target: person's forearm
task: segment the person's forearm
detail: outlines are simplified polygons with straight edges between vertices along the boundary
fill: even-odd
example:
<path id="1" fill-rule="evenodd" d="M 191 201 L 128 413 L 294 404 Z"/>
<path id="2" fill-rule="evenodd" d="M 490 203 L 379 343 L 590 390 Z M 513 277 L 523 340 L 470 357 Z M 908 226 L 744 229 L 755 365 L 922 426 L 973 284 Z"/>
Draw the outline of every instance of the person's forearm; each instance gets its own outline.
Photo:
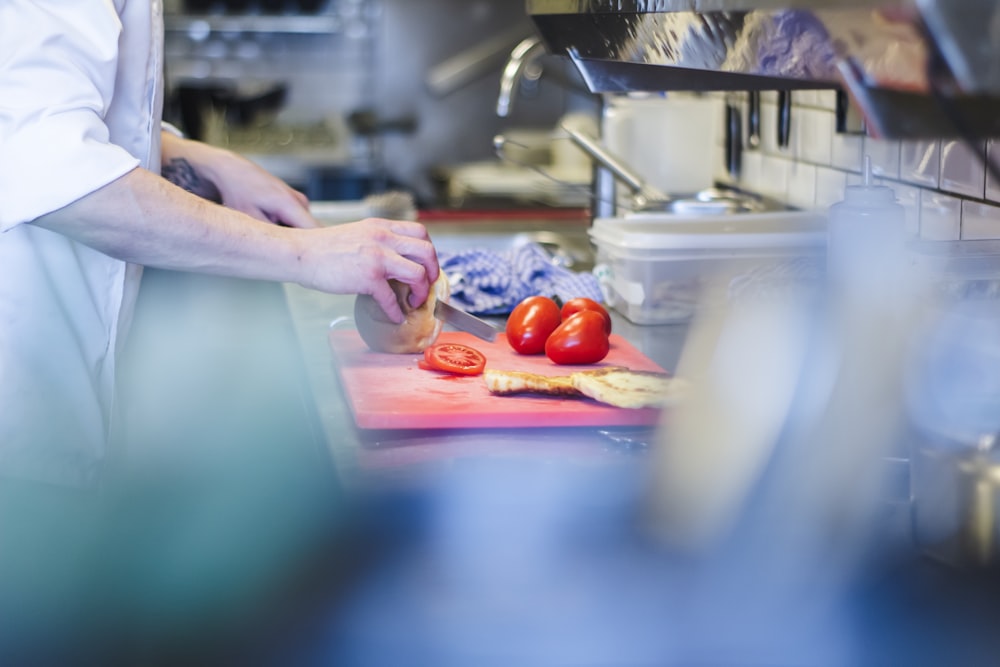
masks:
<path id="1" fill-rule="evenodd" d="M 215 183 L 210 180 L 185 157 L 179 155 L 165 154 L 162 161 L 161 172 L 162 177 L 181 188 L 212 202 L 221 203 L 222 199 L 221 194 Z M 173 135 L 164 134 L 175 140 L 178 139 Z"/>
<path id="2" fill-rule="evenodd" d="M 162 136 L 161 159 L 163 176 L 180 187 L 211 201 L 217 202 L 262 220 L 295 227 L 312 228 L 319 226 L 309 211 L 309 203 L 306 197 L 246 158 L 226 149 L 182 138 L 165 131 Z"/>
<path id="3" fill-rule="evenodd" d="M 214 180 L 219 176 L 211 173 L 211 169 L 207 166 L 212 160 L 206 156 L 214 152 L 219 155 L 223 149 L 217 149 L 200 142 L 188 140 L 173 133 L 164 131 L 161 135 L 161 175 L 171 182 L 186 190 L 211 201 L 218 202 L 222 199 Z"/>
<path id="4" fill-rule="evenodd" d="M 63 208 L 42 217 L 32 223 L 67 236 L 119 259 L 160 268 L 197 271 L 260 279 L 301 282 L 302 276 L 294 275 L 301 266 L 301 235 L 291 234 L 289 229 L 259 221 L 245 214 L 210 203 L 175 186 L 150 171 L 137 168 L 117 180 Z"/>

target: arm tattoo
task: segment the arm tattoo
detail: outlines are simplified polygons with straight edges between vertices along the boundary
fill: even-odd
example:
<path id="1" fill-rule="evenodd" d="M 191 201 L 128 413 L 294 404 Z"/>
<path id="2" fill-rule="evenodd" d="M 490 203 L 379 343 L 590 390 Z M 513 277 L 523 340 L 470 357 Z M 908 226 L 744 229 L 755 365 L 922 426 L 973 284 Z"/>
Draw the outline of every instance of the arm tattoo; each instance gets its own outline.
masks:
<path id="1" fill-rule="evenodd" d="M 174 158 L 167 164 L 162 166 L 161 175 L 170 182 L 196 195 L 216 203 L 221 203 L 221 194 L 213 183 L 199 175 L 187 160 L 182 158 Z"/>

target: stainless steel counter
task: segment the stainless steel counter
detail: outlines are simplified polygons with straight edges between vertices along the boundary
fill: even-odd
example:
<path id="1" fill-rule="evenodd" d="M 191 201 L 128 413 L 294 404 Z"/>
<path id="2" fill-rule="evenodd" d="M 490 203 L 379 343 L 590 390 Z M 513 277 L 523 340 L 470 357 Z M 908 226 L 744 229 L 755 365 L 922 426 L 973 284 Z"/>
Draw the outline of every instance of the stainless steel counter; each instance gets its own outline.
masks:
<path id="1" fill-rule="evenodd" d="M 959 579 L 909 550 L 895 546 L 874 552 L 853 568 L 830 573 L 837 564 L 825 553 L 805 554 L 816 574 L 800 580 L 776 563 L 788 564 L 787 542 L 772 542 L 772 530 L 749 523 L 710 558 L 679 558 L 652 542 L 639 526 L 649 471 L 644 456 L 655 430 L 565 429 L 368 432 L 356 429 L 338 382 L 326 338 L 330 322 L 351 312 L 354 297 L 328 296 L 289 285 L 285 291 L 325 435 L 347 487 L 372 478 L 408 481 L 415 472 L 417 485 L 380 506 L 375 525 L 393 538 L 385 548 L 393 557 L 377 561 L 357 596 L 349 598 L 325 626 L 312 664 L 330 664 L 330 635 L 338 639 L 336 658 L 365 666 L 416 661 L 429 664 L 468 664 L 503 656 L 486 664 L 576 664 L 587 662 L 646 664 L 735 663 L 756 663 L 823 664 L 910 664 L 924 662 L 929 650 L 941 658 L 933 664 L 955 664 L 956 655 L 995 656 L 995 583 Z M 639 327 L 615 316 L 615 329 L 667 369 L 674 370 L 687 334 L 686 326 Z M 507 224 L 430 229 L 445 243 L 500 242 L 500 235 L 527 231 L 521 222 L 515 229 Z"/>

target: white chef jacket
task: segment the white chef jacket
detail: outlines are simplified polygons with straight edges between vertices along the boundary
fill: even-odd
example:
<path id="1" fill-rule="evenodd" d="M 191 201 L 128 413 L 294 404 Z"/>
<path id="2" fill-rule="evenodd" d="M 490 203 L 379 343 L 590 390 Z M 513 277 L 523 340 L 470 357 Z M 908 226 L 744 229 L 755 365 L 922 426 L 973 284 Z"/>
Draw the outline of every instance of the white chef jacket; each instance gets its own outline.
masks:
<path id="1" fill-rule="evenodd" d="M 140 269 L 30 223 L 34 218 L 63 207 L 140 166 L 159 172 L 162 99 L 162 8 L 159 0 L 1 0 L 0 5 L 0 477 L 13 476 L 71 485 L 91 485 L 97 482 L 108 452 L 114 397 L 115 351 L 131 312 Z"/>

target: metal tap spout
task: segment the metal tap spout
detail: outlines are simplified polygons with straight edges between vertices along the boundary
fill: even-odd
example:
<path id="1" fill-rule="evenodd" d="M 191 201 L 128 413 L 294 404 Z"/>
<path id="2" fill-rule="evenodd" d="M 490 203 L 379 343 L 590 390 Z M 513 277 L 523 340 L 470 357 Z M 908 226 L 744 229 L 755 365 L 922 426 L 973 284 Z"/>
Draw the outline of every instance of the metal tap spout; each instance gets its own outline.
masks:
<path id="1" fill-rule="evenodd" d="M 500 91 L 497 103 L 496 112 L 499 117 L 508 117 L 512 111 L 516 88 L 522 80 L 531 81 L 537 81 L 542 73 L 542 68 L 536 61 L 539 56 L 545 53 L 545 45 L 536 35 L 524 39 L 513 49 L 502 73 L 500 85 Z"/>

